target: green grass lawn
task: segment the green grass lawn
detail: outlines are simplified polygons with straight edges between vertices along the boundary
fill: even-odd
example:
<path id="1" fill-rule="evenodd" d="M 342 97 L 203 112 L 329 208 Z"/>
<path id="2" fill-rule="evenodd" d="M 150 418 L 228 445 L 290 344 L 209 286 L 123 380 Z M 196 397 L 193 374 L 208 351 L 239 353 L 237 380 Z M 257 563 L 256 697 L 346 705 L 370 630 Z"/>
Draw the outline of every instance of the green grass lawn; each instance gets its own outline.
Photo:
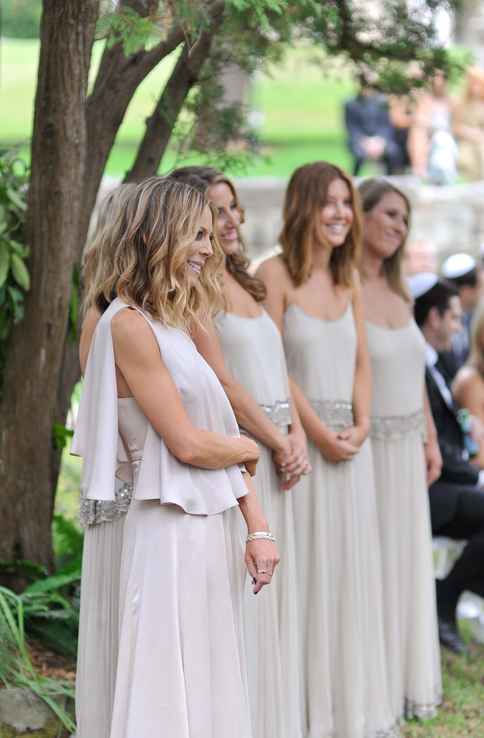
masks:
<path id="1" fill-rule="evenodd" d="M 259 132 L 261 155 L 253 160 L 241 174 L 248 176 L 288 176 L 296 166 L 317 159 L 326 159 L 347 167 L 350 161 L 345 145 L 341 119 L 341 103 L 351 94 L 353 87 L 347 73 L 341 70 L 328 75 L 324 61 L 314 62 L 313 53 L 306 49 L 297 49 L 289 52 L 283 64 L 273 68 L 266 74 L 256 74 L 251 94 L 251 107 L 263 114 L 263 124 Z M 32 116 L 38 54 L 38 42 L 32 40 L 2 39 L 0 47 L 0 144 L 23 143 L 22 152 L 27 154 L 32 125 Z M 108 163 L 107 174 L 120 177 L 129 167 L 144 129 L 144 121 L 151 112 L 158 94 L 173 64 L 173 59 L 168 59 L 148 76 L 138 90 L 129 108 Z M 168 171 L 176 162 L 174 152 L 168 152 L 162 167 Z M 94 51 L 93 74 L 102 48 L 98 45 Z"/>

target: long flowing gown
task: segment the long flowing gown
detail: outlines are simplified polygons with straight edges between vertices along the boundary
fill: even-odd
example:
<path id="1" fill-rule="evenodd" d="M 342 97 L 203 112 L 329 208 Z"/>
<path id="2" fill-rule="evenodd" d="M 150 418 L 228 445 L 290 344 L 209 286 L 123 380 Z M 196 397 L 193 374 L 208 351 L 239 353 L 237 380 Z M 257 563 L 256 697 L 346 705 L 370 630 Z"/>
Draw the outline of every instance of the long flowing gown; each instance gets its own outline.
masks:
<path id="1" fill-rule="evenodd" d="M 393 738 L 400 734 L 388 698 L 382 612 L 381 566 L 377 515 L 370 443 L 366 441 L 353 460 L 336 464 L 328 463 L 312 443 L 309 449 L 313 473 L 303 481 L 295 502 L 297 561 L 303 634 L 302 671 L 304 681 L 306 738 Z M 327 321 L 311 316 L 296 305 L 289 305 L 284 317 L 284 341 L 289 371 L 322 421 L 333 430 L 341 430 L 353 423 L 352 404 L 357 339 L 351 304 L 339 320 Z"/>
<path id="2" fill-rule="evenodd" d="M 241 617 L 241 587 L 243 553 L 239 537 L 234 536 L 228 519 L 246 490 L 240 469 L 235 465 L 224 470 L 204 470 L 182 464 L 172 456 L 133 398 L 117 401 L 111 318 L 127 305 L 117 298 L 99 321 L 90 351 L 73 450 L 84 457 L 82 504 L 87 520 L 92 514 L 93 530 L 84 559 L 79 651 L 81 668 L 78 678 L 78 738 L 227 738 L 252 738 Z M 218 380 L 185 333 L 152 320 L 143 314 L 153 331 L 165 363 L 176 384 L 189 417 L 196 426 L 231 435 L 238 435 L 236 420 Z M 118 434 L 122 438 L 132 479 L 131 499 L 121 499 L 114 482 L 117 460 Z M 104 635 L 119 623 L 119 639 L 111 633 L 112 643 L 99 651 L 97 662 L 92 656 L 101 639 L 94 629 L 97 620 Z M 128 513 L 113 522 L 100 522 L 121 506 L 129 506 Z M 101 602 L 88 599 L 106 585 Z M 89 705 L 94 699 L 99 722 L 94 721 Z M 93 696 L 93 686 L 103 691 Z M 115 538 L 112 552 L 108 541 Z"/>
<path id="3" fill-rule="evenodd" d="M 246 586 L 244 606 L 245 637 L 248 659 L 249 689 L 254 737 L 262 738 L 302 738 L 301 691 L 298 663 L 300 629 L 295 552 L 293 504 L 297 504 L 297 490 L 283 492 L 272 459 L 270 449 L 259 443 L 261 455 L 257 467 L 255 484 L 258 496 L 271 527 L 277 538 L 281 559 L 270 586 L 254 597 L 250 587 Z M 248 318 L 229 313 L 222 313 L 217 316 L 216 324 L 226 364 L 232 374 L 252 396 L 273 422 L 285 433 L 291 421 L 287 370 L 281 337 L 277 328 L 266 312 L 262 311 L 258 317 Z"/>
<path id="4" fill-rule="evenodd" d="M 425 367 L 425 343 L 415 323 L 412 319 L 404 328 L 393 330 L 367 323 L 369 345 L 374 383 L 371 434 L 382 552 L 384 599 L 384 615 L 390 694 L 394 712 L 407 717 L 429 718 L 434 715 L 441 698 L 441 681 L 430 521 L 425 462 L 423 450 L 424 422 L 423 407 Z"/>

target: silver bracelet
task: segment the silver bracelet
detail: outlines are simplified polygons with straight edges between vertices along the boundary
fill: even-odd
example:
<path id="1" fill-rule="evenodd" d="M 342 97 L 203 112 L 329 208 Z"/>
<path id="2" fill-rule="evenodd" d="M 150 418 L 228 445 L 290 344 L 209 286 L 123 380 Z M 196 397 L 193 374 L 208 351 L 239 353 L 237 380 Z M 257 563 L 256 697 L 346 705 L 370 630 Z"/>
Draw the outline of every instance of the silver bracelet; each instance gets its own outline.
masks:
<path id="1" fill-rule="evenodd" d="M 268 540 L 272 542 L 276 542 L 275 536 L 269 531 L 255 531 L 257 532 L 249 533 L 247 536 L 246 543 L 258 540 Z"/>

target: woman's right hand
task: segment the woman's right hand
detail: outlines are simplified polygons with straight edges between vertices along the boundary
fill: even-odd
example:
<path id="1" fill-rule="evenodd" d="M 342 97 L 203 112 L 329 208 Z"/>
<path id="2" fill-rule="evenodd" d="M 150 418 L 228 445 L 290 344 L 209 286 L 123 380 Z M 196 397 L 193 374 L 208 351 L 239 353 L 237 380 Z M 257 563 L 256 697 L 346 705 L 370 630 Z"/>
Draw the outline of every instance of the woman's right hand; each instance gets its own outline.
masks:
<path id="1" fill-rule="evenodd" d="M 318 446 L 321 453 L 326 460 L 331 463 L 338 463 L 351 460 L 360 450 L 348 440 L 344 432 L 338 433 L 329 430 L 325 433 L 325 437 L 319 442 Z"/>
<path id="2" fill-rule="evenodd" d="M 257 443 L 252 439 L 244 435 L 241 435 L 238 440 L 241 447 L 242 458 L 240 463 L 244 464 L 250 476 L 255 476 L 256 470 L 256 466 L 260 456 L 260 450 Z"/>

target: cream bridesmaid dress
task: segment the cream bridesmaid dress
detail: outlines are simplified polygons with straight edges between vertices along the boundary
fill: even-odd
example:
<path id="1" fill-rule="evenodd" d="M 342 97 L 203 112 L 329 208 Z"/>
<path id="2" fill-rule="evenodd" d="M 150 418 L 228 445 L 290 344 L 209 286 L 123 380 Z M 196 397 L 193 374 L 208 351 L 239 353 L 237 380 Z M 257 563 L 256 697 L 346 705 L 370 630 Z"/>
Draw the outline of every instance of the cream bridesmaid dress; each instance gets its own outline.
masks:
<path id="1" fill-rule="evenodd" d="M 256 596 L 247 582 L 244 603 L 245 638 L 248 660 L 249 690 L 254 738 L 303 738 L 300 675 L 298 664 L 300 627 L 295 552 L 293 504 L 297 504 L 298 486 L 290 491 L 281 491 L 280 482 L 273 463 L 270 449 L 260 444 L 261 454 L 256 473 L 255 483 L 259 499 L 276 538 L 282 558 L 271 584 Z M 258 317 L 249 318 L 230 313 L 220 313 L 215 321 L 226 364 L 232 374 L 252 396 L 273 422 L 286 434 L 291 421 L 287 368 L 280 334 L 269 315 L 263 310 Z M 238 530 L 241 523 L 236 520 Z"/>
<path id="2" fill-rule="evenodd" d="M 80 669 L 77 686 L 78 738 L 227 738 L 252 738 L 241 617 L 243 551 L 239 537 L 233 535 L 229 517 L 246 488 L 238 465 L 219 470 L 204 470 L 180 463 L 169 451 L 132 398 L 117 400 L 111 321 L 115 314 L 128 306 L 117 298 L 99 320 L 89 355 L 72 452 L 83 455 L 82 506 L 87 524 L 90 516 L 94 535 L 89 535 L 81 585 Z M 151 327 L 165 363 L 179 391 L 187 413 L 194 425 L 229 435 L 238 435 L 236 420 L 220 383 L 186 333 L 151 320 L 142 313 Z M 120 436 L 125 450 L 124 466 L 130 466 L 132 499 L 122 500 L 114 480 L 118 465 Z M 100 638 L 93 625 L 101 621 L 102 633 L 108 635 L 108 626 L 119 624 L 119 639 L 93 657 Z M 87 599 L 106 585 L 102 602 Z M 118 505 L 130 508 L 116 520 Z M 99 721 L 95 721 L 89 704 L 94 702 Z M 103 515 L 111 516 L 115 524 L 102 521 Z M 130 484 L 120 489 L 129 497 Z"/>
<path id="3" fill-rule="evenodd" d="M 382 610 L 382 590 L 378 524 L 370 442 L 366 441 L 352 461 L 335 464 L 328 463 L 314 445 L 310 444 L 311 475 L 302 481 L 295 500 L 296 541 L 300 607 L 303 627 L 302 670 L 304 682 L 306 738 L 393 738 L 399 735 L 397 716 L 392 710 L 388 693 Z M 333 430 L 340 430 L 352 424 L 352 401 L 357 339 L 351 304 L 339 320 L 327 321 L 311 316 L 295 305 L 289 305 L 284 317 L 284 341 L 289 371 L 322 421 Z"/>
<path id="4" fill-rule="evenodd" d="M 413 319 L 402 329 L 387 329 L 368 322 L 367 328 L 374 383 L 371 435 L 382 553 L 384 597 L 384 614 L 389 684 L 393 710 L 403 717 L 432 718 L 441 699 L 441 679 L 429 506 L 426 479 L 426 468 L 423 450 L 424 428 L 423 400 L 425 383 L 425 343 L 415 323 Z"/>

